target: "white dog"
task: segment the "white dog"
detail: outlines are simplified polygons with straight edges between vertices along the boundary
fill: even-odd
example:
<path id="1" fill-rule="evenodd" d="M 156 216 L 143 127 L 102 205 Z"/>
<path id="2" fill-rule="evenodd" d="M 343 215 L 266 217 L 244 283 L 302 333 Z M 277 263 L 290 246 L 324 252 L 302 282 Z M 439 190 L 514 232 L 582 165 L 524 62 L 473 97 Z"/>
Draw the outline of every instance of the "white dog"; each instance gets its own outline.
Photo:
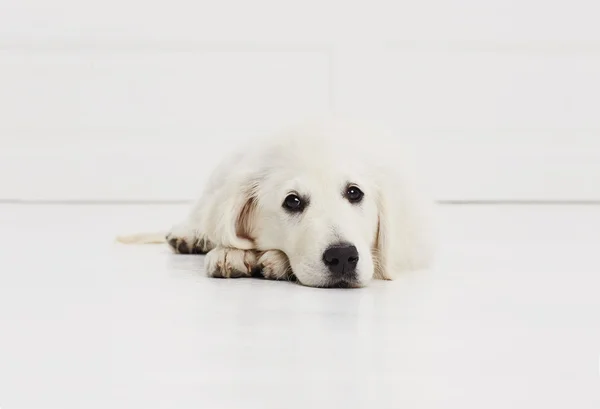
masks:
<path id="1" fill-rule="evenodd" d="M 173 227 L 165 239 L 176 253 L 206 254 L 205 267 L 209 276 L 229 278 L 258 275 L 272 279 L 289 279 L 295 276 L 301 284 L 318 287 L 362 287 L 373 278 L 393 279 L 399 272 L 426 267 L 431 257 L 428 204 L 420 195 L 393 136 L 384 132 L 346 121 L 328 120 L 293 128 L 265 140 L 255 141 L 239 150 L 220 164 L 211 176 L 201 197 L 185 220 Z M 127 242 L 150 241 L 148 236 L 139 235 L 120 239 Z"/>

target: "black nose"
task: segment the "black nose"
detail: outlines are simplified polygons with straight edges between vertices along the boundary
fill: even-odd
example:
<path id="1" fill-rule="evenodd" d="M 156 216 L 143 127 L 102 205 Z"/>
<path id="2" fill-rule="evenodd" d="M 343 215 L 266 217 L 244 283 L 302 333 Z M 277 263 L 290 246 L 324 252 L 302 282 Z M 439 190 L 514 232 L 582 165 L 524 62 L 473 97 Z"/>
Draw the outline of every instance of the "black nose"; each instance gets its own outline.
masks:
<path id="1" fill-rule="evenodd" d="M 340 244 L 329 247 L 323 254 L 323 261 L 330 271 L 336 275 L 343 275 L 352 274 L 355 272 L 359 257 L 358 252 L 355 246 L 346 244 Z"/>

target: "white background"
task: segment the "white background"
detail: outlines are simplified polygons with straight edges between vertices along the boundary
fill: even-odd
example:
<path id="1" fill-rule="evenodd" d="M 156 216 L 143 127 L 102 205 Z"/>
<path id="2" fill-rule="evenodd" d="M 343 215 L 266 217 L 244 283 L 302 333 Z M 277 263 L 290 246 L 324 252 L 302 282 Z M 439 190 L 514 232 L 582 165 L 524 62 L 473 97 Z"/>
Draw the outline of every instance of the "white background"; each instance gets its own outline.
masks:
<path id="1" fill-rule="evenodd" d="M 600 3 L 594 0 L 456 0 L 343 2 L 338 0 L 293 2 L 271 1 L 113 0 L 86 2 L 71 0 L 0 0 L 0 200 L 87 201 L 164 201 L 193 199 L 221 151 L 244 139 L 314 115 L 332 112 L 358 114 L 387 122 L 414 145 L 436 199 L 450 201 L 600 201 Z"/>
<path id="2" fill-rule="evenodd" d="M 600 2 L 596 0 L 393 0 L 359 2 L 335 0 L 284 1 L 280 0 L 0 0 L 0 255 L 0 406 L 53 408 L 110 407 L 302 408 L 321 407 L 599 409 L 598 362 L 600 339 L 600 260 L 597 256 L 600 206 L 438 205 L 441 222 L 436 264 L 430 271 L 403 275 L 393 282 L 377 281 L 364 290 L 325 290 L 262 280 L 215 280 L 205 276 L 202 257 L 173 255 L 166 246 L 121 246 L 113 242 L 115 234 L 163 229 L 183 214 L 184 205 L 12 205 L 10 201 L 75 202 L 179 201 L 193 198 L 221 152 L 250 137 L 314 115 L 332 112 L 357 114 L 389 123 L 401 138 L 414 145 L 436 199 L 443 201 L 600 202 Z"/>

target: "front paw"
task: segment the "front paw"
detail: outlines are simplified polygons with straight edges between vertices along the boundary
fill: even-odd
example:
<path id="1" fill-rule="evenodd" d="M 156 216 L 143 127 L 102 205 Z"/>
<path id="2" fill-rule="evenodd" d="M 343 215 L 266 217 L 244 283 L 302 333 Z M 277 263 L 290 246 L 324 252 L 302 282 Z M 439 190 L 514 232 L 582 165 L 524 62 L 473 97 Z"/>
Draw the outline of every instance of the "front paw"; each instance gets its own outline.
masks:
<path id="1" fill-rule="evenodd" d="M 283 252 L 276 250 L 263 251 L 258 260 L 258 264 L 260 268 L 262 276 L 267 279 L 276 280 L 287 280 L 294 279 L 288 258 Z"/>
<path id="2" fill-rule="evenodd" d="M 219 278 L 232 278 L 251 277 L 258 273 L 258 262 L 256 252 L 251 250 L 243 250 L 225 247 L 217 247 L 208 252 L 205 259 L 205 270 L 209 276 Z"/>

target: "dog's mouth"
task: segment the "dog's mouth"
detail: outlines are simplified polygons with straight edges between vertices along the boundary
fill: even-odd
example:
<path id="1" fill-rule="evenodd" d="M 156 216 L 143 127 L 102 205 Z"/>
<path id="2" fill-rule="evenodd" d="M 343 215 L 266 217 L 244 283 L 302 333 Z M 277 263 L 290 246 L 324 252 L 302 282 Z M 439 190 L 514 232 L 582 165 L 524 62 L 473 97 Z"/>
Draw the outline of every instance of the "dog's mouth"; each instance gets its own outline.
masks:
<path id="1" fill-rule="evenodd" d="M 345 279 L 341 279 L 337 280 L 332 280 L 322 285 L 316 286 L 319 288 L 335 288 L 346 289 L 361 288 L 365 286 L 364 284 L 356 280 L 350 279 L 351 280 Z"/>
<path id="2" fill-rule="evenodd" d="M 341 288 L 345 289 L 356 288 L 360 288 L 365 286 L 357 281 L 338 281 L 340 282 L 333 283 L 330 285 L 326 286 L 326 288 Z"/>
<path id="3" fill-rule="evenodd" d="M 293 272 L 289 272 L 291 273 L 285 278 L 285 281 L 292 282 L 305 286 L 316 288 L 323 288 L 334 289 L 332 288 L 346 289 L 361 288 L 365 286 L 364 284 L 355 279 L 347 277 L 339 278 L 332 278 L 327 282 L 323 284 L 317 285 L 308 285 L 301 282 Z M 262 268 L 258 267 L 252 270 L 252 277 L 257 278 L 265 278 L 262 271 Z"/>

